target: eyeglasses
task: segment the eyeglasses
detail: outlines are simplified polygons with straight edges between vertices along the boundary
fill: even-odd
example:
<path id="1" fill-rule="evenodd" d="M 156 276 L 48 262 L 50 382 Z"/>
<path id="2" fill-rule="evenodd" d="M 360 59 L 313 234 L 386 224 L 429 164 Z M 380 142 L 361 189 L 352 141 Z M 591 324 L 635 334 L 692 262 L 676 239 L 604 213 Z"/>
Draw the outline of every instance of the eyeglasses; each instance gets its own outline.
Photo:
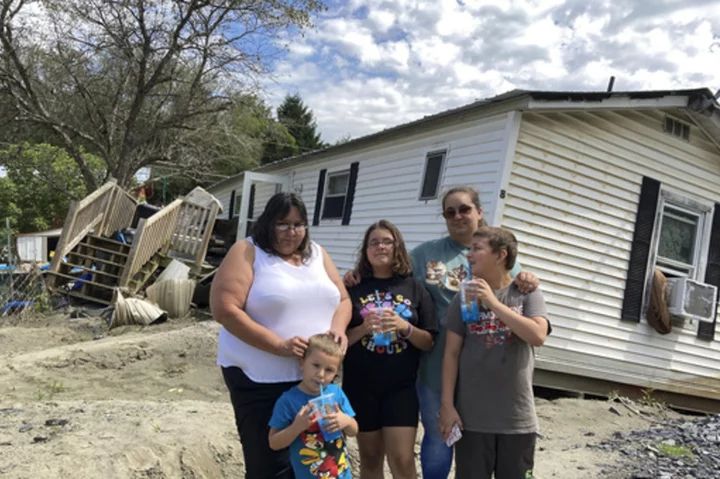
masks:
<path id="1" fill-rule="evenodd" d="M 474 208 L 474 207 L 468 205 L 462 204 L 464 205 L 459 206 L 457 210 L 451 207 L 446 209 L 442 214 L 445 219 L 453 219 L 456 215 L 458 213 L 463 216 L 466 216 L 470 214 Z"/>
<path id="2" fill-rule="evenodd" d="M 292 231 L 296 231 L 300 233 L 306 231 L 307 225 L 301 223 L 295 224 L 279 223 L 274 226 L 278 231 L 285 232 L 292 230 Z"/>
<path id="3" fill-rule="evenodd" d="M 372 241 L 368 242 L 368 247 L 371 248 L 377 248 L 382 245 L 383 246 L 389 247 L 394 245 L 396 241 L 389 239 L 384 239 L 386 240 L 378 241 Z"/>

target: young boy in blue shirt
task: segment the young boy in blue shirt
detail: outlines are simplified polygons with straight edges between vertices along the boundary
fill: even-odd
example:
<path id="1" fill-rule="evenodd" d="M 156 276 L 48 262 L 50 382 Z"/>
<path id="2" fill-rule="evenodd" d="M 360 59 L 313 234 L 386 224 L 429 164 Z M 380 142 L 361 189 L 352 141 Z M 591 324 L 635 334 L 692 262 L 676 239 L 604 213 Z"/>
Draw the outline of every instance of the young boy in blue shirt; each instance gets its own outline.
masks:
<path id="1" fill-rule="evenodd" d="M 340 346 L 328 334 L 310 336 L 304 358 L 299 362 L 303 377 L 301 382 L 283 394 L 276 403 L 270 422 L 269 445 L 274 451 L 289 447 L 292 466 L 296 479 L 317 478 L 329 479 L 333 478 L 348 479 L 352 477 L 344 436 L 355 436 L 358 431 L 358 424 L 354 418 L 355 413 L 341 388 L 332 383 L 343 361 L 343 354 Z M 322 422 L 322 430 L 318 417 L 314 415 L 309 402 L 320 396 L 321 392 L 325 395 L 332 395 L 336 405 L 336 412 L 325 416 Z M 326 440 L 325 437 L 335 435 L 339 431 L 343 432 L 336 439 Z"/>

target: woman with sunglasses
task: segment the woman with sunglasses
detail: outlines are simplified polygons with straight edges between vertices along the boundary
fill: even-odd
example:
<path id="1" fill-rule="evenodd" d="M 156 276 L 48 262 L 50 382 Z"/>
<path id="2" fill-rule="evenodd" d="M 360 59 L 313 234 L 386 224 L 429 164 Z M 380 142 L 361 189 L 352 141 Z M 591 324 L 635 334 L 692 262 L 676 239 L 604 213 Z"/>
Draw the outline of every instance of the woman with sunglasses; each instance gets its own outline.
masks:
<path id="1" fill-rule="evenodd" d="M 344 362 L 343 389 L 355 411 L 360 431 L 357 437 L 360 456 L 360 478 L 365 479 L 382 479 L 384 460 L 386 456 L 394 479 L 417 479 L 414 455 L 414 445 L 417 432 L 419 408 L 415 385 L 421 352 L 432 349 L 437 329 L 437 322 L 432 298 L 421 282 L 413 278 L 411 264 L 402 236 L 393 224 L 385 220 L 381 220 L 369 227 L 365 233 L 356 268 L 362 276 L 362 282 L 349 289 L 353 310 L 348 332 L 349 348 Z"/>
<path id="2" fill-rule="evenodd" d="M 460 283 L 468 278 L 467 254 L 471 245 L 473 233 L 480 227 L 488 224 L 483 218 L 478 191 L 468 186 L 456 186 L 448 190 L 442 197 L 442 214 L 445 219 L 448 236 L 420 244 L 410 252 L 414 277 L 422 282 L 433 298 L 440 331 L 433 349 L 428 353 L 421 355 L 417 386 L 417 391 L 424 434 L 421 446 L 421 464 L 423 477 L 427 479 L 446 479 L 452 466 L 453 449 L 447 447 L 439 430 L 438 418 L 441 402 L 441 372 L 445 341 L 443 322 L 448 306 L 457 292 Z M 538 285 L 537 279 L 532 273 L 522 272 L 517 262 L 510 274 L 522 292 L 532 292 Z M 344 278 L 346 286 L 356 285 L 361 276 L 357 271 L 349 271 Z"/>
<path id="3" fill-rule="evenodd" d="M 293 193 L 278 193 L 269 200 L 263 212 L 254 225 L 251 237 L 237 242 L 230 250 L 215 274 L 211 289 L 210 304 L 214 319 L 222 325 L 218 340 L 218 363 L 229 391 L 245 459 L 245 477 L 249 479 L 293 478 L 288 449 L 273 452 L 268 443 L 269 423 L 276 400 L 302 379 L 298 358 L 302 358 L 307 347 L 307 338 L 315 334 L 329 332 L 344 348 L 348 345 L 345 333 L 351 314 L 351 302 L 339 274 L 326 251 L 311 240 L 307 231 L 308 222 L 306 208 L 301 198 Z"/>

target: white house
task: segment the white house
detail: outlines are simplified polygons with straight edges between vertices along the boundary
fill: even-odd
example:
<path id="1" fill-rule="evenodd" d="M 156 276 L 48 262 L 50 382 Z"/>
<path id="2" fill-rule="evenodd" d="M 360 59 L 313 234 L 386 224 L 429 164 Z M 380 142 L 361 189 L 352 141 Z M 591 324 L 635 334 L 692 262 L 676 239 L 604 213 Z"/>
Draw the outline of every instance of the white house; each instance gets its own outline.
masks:
<path id="1" fill-rule="evenodd" d="M 670 276 L 682 277 L 716 286 L 720 286 L 720 214 L 715 214 L 720 198 L 720 105 L 708 89 L 626 92 L 566 92 L 514 91 L 372 134 L 341 145 L 293 157 L 224 180 L 208 188 L 223 204 L 229 216 L 240 215 L 238 238 L 245 235 L 248 222 L 259 214 L 268 198 L 279 189 L 300 192 L 308 207 L 311 237 L 325 247 L 341 270 L 353 267 L 362 233 L 369 224 L 383 217 L 398 225 L 410 247 L 445 234 L 439 201 L 440 194 L 452 185 L 469 184 L 480 190 L 485 215 L 491 223 L 512 229 L 520 242 L 520 263 L 540 277 L 555 332 L 537 353 L 536 384 L 604 394 L 627 386 L 662 390 L 667 400 L 692 408 L 718 409 L 715 399 L 720 399 L 720 336 L 715 334 L 716 308 L 706 308 L 704 317 L 687 315 L 665 336 L 647 325 L 646 315 L 652 271 L 657 267 Z"/>

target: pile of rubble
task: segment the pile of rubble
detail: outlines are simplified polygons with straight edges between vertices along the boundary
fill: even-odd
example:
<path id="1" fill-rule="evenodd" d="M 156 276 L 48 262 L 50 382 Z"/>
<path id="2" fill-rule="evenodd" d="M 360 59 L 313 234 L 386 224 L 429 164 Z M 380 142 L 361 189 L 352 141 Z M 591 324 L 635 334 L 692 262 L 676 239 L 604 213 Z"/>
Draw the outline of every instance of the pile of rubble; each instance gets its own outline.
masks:
<path id="1" fill-rule="evenodd" d="M 685 478 L 689 479 L 714 478 L 720 477 L 720 416 L 710 416 L 700 419 L 682 419 L 670 420 L 661 424 L 654 424 L 646 431 L 635 431 L 628 434 L 615 433 L 613 437 L 596 445 L 586 446 L 607 451 L 618 451 L 626 458 L 616 470 L 607 470 L 603 472 L 612 477 L 624 477 L 640 479 L 651 478 L 656 479 Z M 618 471 L 622 471 L 622 475 L 618 476 Z"/>

